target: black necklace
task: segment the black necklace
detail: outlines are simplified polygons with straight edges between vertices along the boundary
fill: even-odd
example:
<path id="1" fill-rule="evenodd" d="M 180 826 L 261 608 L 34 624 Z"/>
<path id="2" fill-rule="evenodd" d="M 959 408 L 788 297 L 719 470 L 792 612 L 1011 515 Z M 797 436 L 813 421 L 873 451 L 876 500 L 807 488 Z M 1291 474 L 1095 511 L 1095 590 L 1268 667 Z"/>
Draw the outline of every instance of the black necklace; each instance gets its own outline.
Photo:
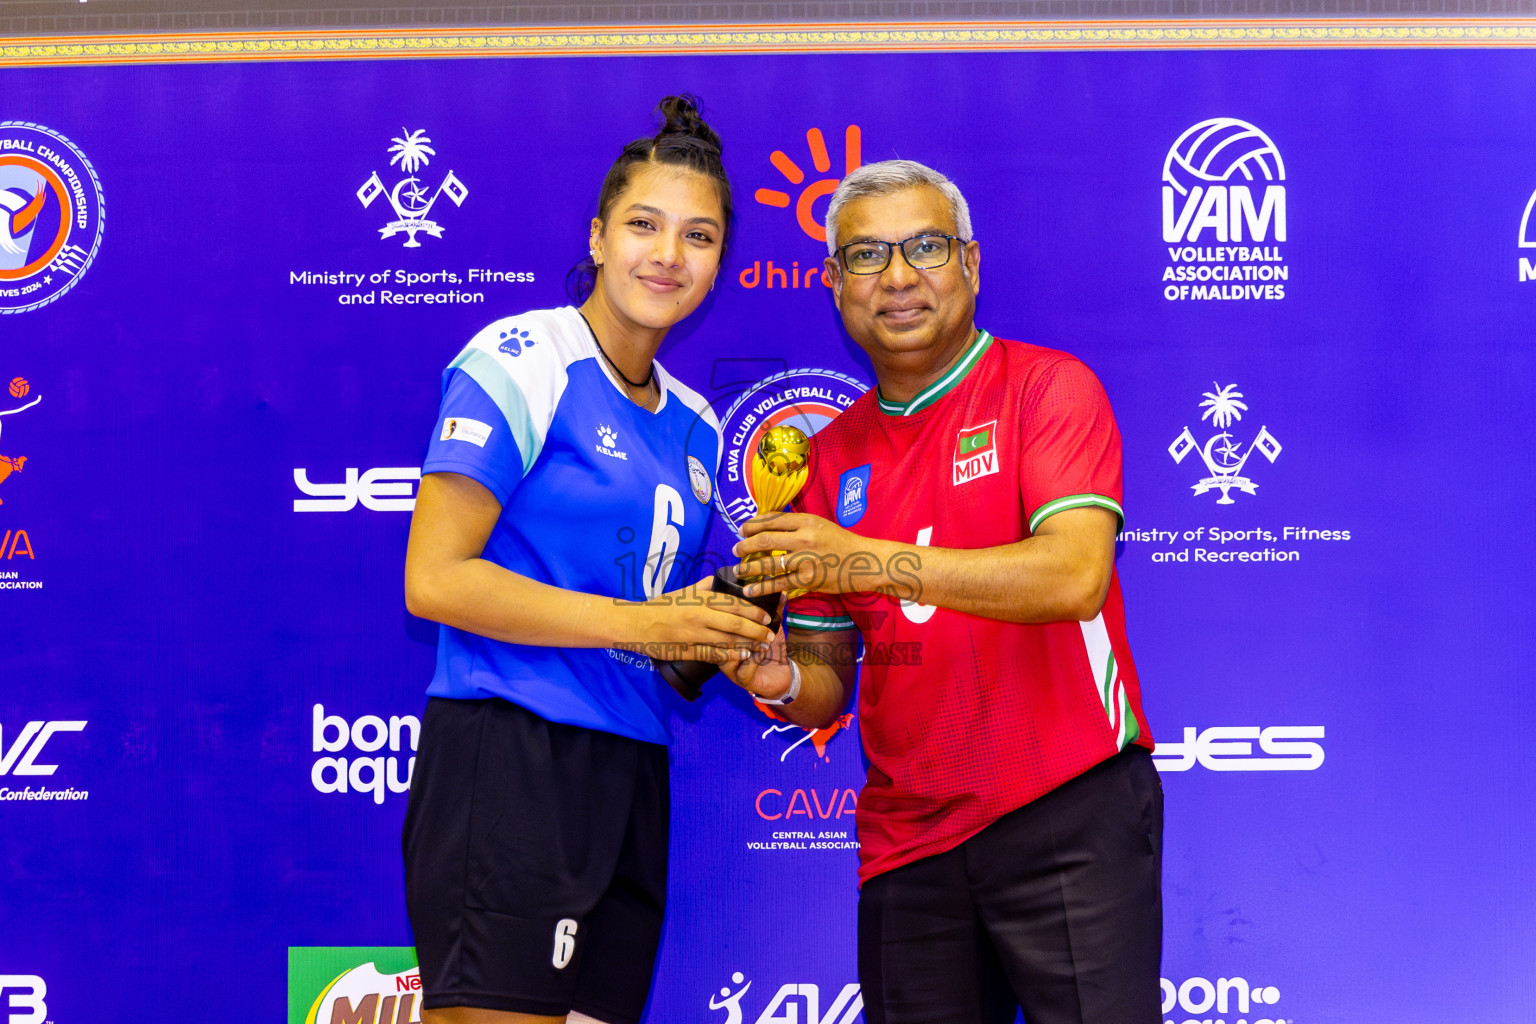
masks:
<path id="1" fill-rule="evenodd" d="M 649 388 L 654 378 L 654 360 L 648 367 L 649 371 L 647 377 L 642 382 L 635 382 L 629 379 L 607 354 L 587 318 L 577 309 L 578 314 L 586 325 L 600 353 L 611 368 L 632 388 Z"/>

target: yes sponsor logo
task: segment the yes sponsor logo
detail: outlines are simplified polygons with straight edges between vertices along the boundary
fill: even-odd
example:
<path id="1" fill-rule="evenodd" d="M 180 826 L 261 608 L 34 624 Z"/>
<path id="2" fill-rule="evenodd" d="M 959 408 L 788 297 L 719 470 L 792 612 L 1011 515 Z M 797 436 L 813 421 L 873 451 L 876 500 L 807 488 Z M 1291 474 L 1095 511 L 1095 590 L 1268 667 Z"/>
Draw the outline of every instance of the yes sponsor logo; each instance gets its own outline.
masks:
<path id="1" fill-rule="evenodd" d="M 340 715 L 328 714 L 323 704 L 316 703 L 312 710 L 312 753 L 328 755 L 317 758 L 312 764 L 311 781 L 316 791 L 327 794 L 369 794 L 375 804 L 384 804 L 387 794 L 405 794 L 409 789 L 420 732 L 420 720 L 412 715 L 384 717 L 366 714 L 350 722 Z"/>
<path id="2" fill-rule="evenodd" d="M 99 180 L 89 160 L 68 139 L 49 128 L 29 122 L 0 121 L 0 313 L 22 313 L 50 303 L 72 288 L 90 267 L 100 247 L 104 225 L 104 198 Z"/>
<path id="3" fill-rule="evenodd" d="M 21 783 L 22 779 L 54 776 L 61 766 L 53 760 L 70 752 L 69 745 L 55 745 L 51 751 L 45 749 L 62 734 L 82 733 L 89 723 L 84 720 L 29 720 L 18 733 L 12 734 L 7 746 L 5 729 L 0 725 L 0 802 L 71 802 L 88 800 L 90 792 L 71 787 L 59 788 Z M 16 780 L 20 785 L 6 785 L 7 779 Z"/>
<path id="4" fill-rule="evenodd" d="M 42 977 L 34 975 L 0 975 L 0 1017 L 4 1018 L 3 1024 L 43 1024 L 47 1021 L 48 1009 L 45 1000 L 48 989 Z"/>
<path id="5" fill-rule="evenodd" d="M 1307 726 L 1213 726 L 1200 730 L 1192 726 L 1184 726 L 1182 742 L 1157 741 L 1153 756 L 1156 767 L 1162 772 L 1187 771 L 1196 765 L 1217 772 L 1310 771 L 1320 768 L 1325 760 L 1324 748 L 1318 741 L 1325 738 L 1325 727 L 1321 725 Z"/>
<path id="6" fill-rule="evenodd" d="M 863 1002 L 860 986 L 856 983 L 847 983 L 835 994 L 827 993 L 829 1005 L 823 1010 L 822 994 L 818 984 L 782 983 L 755 1017 L 750 1015 L 750 1008 L 756 1005 L 762 991 L 748 999 L 754 983 L 740 970 L 731 975 L 729 985 L 724 985 L 708 1000 L 709 1009 L 723 1013 L 724 1017 L 710 1018 L 718 1024 L 799 1024 L 803 1020 L 805 1024 L 850 1024 L 862 1018 Z"/>
<path id="7" fill-rule="evenodd" d="M 1169 300 L 1283 300 L 1288 273 L 1279 244 L 1288 241 L 1286 175 L 1283 159 L 1274 142 L 1257 126 L 1232 117 L 1218 117 L 1199 122 L 1178 136 L 1165 157 L 1162 178 L 1162 238 L 1170 258 L 1162 275 L 1164 297 Z"/>
<path id="8" fill-rule="evenodd" d="M 413 511 L 415 503 L 416 487 L 421 475 L 419 467 L 386 467 L 370 469 L 360 474 L 358 469 L 348 467 L 343 481 L 334 483 L 312 482 L 306 468 L 293 469 L 294 483 L 302 493 L 311 497 L 294 499 L 293 512 L 347 512 L 360 505 L 371 511 Z M 471 420 L 461 420 L 457 423 L 485 427 L 487 437 L 490 428 Z M 449 423 L 444 424 L 444 440 L 448 437 Z"/>
<path id="9" fill-rule="evenodd" d="M 288 1024 L 419 1024 L 421 1017 L 421 980 L 412 947 L 289 947 Z"/>
<path id="10" fill-rule="evenodd" d="M 845 176 L 861 166 L 862 133 L 859 125 L 849 124 L 843 132 L 843 151 L 839 161 L 840 173 L 833 175 L 834 153 L 820 127 L 810 128 L 805 134 L 806 150 L 798 159 L 781 150 L 774 150 L 767 159 L 782 179 L 782 188 L 764 187 L 756 189 L 754 199 L 760 205 L 793 212 L 797 224 L 805 236 L 823 247 L 814 251 L 807 247 L 804 271 L 799 260 L 755 259 L 740 272 L 738 282 L 746 289 L 801 291 L 832 286 L 823 270 L 826 236 L 824 222 L 825 204 Z"/>
<path id="11" fill-rule="evenodd" d="M 1282 995 L 1277 987 L 1252 984 L 1242 977 L 1209 979 L 1202 977 L 1190 977 L 1177 984 L 1166 978 L 1160 978 L 1161 997 L 1161 1012 L 1167 1024 L 1296 1024 L 1292 1020 L 1269 1008 L 1277 1005 Z"/>
<path id="12" fill-rule="evenodd" d="M 1167 449 L 1177 465 L 1193 452 L 1199 453 L 1209 475 L 1191 486 L 1195 497 L 1219 489 L 1221 494 L 1216 503 L 1222 505 L 1235 504 L 1230 492 L 1234 489 L 1244 494 L 1256 495 L 1258 485 L 1242 474 L 1255 451 L 1273 464 L 1283 449 L 1279 441 L 1263 426 L 1246 446 L 1227 429 L 1241 420 L 1248 407 L 1242 400 L 1244 396 L 1234 384 L 1223 387 L 1213 382 L 1214 391 L 1203 393 L 1201 421 L 1209 419 L 1216 431 L 1202 444 L 1198 443 L 1190 428 L 1185 427 Z"/>
<path id="13" fill-rule="evenodd" d="M 422 243 L 415 237 L 419 231 L 437 239 L 442 237 L 443 228 L 428 217 L 438 200 L 445 196 L 457 207 L 468 197 L 468 189 L 450 169 L 435 187 L 418 174 L 428 166 L 436 153 L 424 128 L 408 132 L 402 127 L 402 136 L 393 138 L 389 147 L 390 165 L 404 175 L 391 187 L 386 187 L 375 171 L 355 193 L 366 210 L 382 196 L 387 198 L 397 218 L 379 229 L 382 240 L 405 233 L 404 247 L 419 248 Z"/>

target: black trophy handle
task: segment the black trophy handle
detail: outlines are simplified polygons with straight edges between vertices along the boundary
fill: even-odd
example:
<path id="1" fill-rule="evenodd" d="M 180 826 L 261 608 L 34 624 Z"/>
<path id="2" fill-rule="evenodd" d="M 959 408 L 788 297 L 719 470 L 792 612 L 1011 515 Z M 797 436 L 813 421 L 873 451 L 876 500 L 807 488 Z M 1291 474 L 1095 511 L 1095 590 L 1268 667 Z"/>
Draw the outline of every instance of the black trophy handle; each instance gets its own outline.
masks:
<path id="1" fill-rule="evenodd" d="M 719 670 L 716 664 L 692 660 L 654 660 L 658 673 L 686 700 L 695 702 L 702 694 L 702 688 Z M 711 583 L 713 592 L 725 593 L 743 599 L 770 614 L 769 631 L 777 631 L 779 627 L 779 594 L 773 593 L 748 598 L 743 591 L 745 584 L 738 579 L 732 566 L 725 566 L 717 570 Z"/>

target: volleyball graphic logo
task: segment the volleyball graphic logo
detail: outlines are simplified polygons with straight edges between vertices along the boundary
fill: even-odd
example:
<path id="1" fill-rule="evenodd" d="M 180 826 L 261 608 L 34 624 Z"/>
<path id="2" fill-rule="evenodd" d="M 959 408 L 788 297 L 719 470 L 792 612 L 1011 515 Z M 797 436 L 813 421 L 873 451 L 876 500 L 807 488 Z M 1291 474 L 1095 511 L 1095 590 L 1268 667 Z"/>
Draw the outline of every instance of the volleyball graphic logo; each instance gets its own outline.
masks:
<path id="1" fill-rule="evenodd" d="M 104 223 L 104 202 L 101 187 L 91 163 L 67 138 L 48 128 L 30 122 L 0 121 L 0 314 L 28 312 L 59 298 L 85 274 L 99 249 Z"/>
<path id="2" fill-rule="evenodd" d="M 19 398 L 25 397 L 30 392 L 30 383 L 24 378 L 18 376 L 11 381 L 9 385 L 9 392 L 12 397 Z"/>
<path id="3" fill-rule="evenodd" d="M 1167 153 L 1162 179 L 1183 195 L 1187 195 L 1194 186 L 1201 183 L 1228 182 L 1236 176 L 1247 182 L 1284 182 L 1285 176 L 1284 161 L 1274 143 L 1262 130 L 1247 122 L 1234 118 L 1213 118 L 1196 124 L 1181 134 Z"/>
<path id="4" fill-rule="evenodd" d="M 1184 131 L 1172 144 L 1163 164 L 1163 238 L 1169 243 L 1286 241 L 1285 164 L 1273 140 L 1254 124 L 1235 118 L 1223 117 L 1201 121 Z"/>

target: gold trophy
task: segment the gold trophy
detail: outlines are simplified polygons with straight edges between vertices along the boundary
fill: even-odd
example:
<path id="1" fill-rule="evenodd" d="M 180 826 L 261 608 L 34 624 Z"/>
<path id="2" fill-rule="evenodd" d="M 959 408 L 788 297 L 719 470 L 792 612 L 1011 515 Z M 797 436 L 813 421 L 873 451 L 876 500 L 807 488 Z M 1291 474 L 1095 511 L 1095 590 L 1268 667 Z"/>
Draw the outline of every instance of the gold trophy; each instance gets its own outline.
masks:
<path id="1" fill-rule="evenodd" d="M 747 478 L 748 489 L 757 508 L 757 517 L 780 512 L 798 495 L 808 478 L 809 438 L 795 426 L 779 425 L 765 432 L 752 458 Z M 686 700 L 695 701 L 702 693 L 702 687 L 719 669 L 712 663 L 688 660 L 655 660 L 656 667 L 665 680 Z M 776 631 L 780 624 L 778 594 L 767 594 L 752 598 L 745 597 L 742 588 L 760 577 L 738 577 L 732 565 L 717 569 L 711 585 L 712 590 L 747 600 L 773 616 L 768 629 Z M 787 552 L 773 550 L 768 555 L 775 560 Z M 795 596 L 800 592 L 792 591 L 787 596 Z"/>

